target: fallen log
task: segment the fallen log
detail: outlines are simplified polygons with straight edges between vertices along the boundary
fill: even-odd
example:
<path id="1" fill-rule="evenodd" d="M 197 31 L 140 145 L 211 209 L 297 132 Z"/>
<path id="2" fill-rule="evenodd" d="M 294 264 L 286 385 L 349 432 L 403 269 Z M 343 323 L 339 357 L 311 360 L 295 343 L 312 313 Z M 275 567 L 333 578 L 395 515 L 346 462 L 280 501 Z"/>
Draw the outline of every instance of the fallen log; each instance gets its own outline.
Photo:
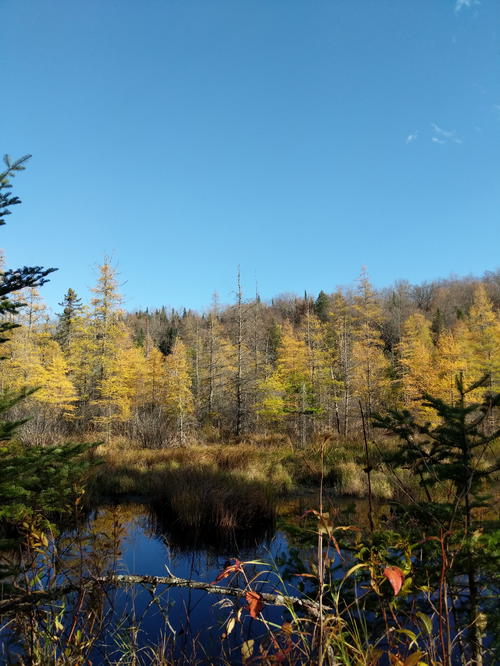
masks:
<path id="1" fill-rule="evenodd" d="M 72 592 L 91 588 L 98 585 L 103 586 L 124 587 L 132 585 L 140 585 L 154 588 L 160 585 L 165 585 L 171 587 L 183 587 L 205 591 L 208 594 L 214 594 L 239 598 L 245 598 L 250 588 L 242 588 L 225 586 L 172 576 L 149 576 L 116 574 L 83 579 L 78 583 L 53 588 L 52 590 L 39 590 L 13 598 L 0 601 L 0 614 L 16 609 L 17 611 L 28 608 L 33 605 L 54 600 Z M 319 604 L 309 599 L 276 593 L 260 592 L 260 596 L 263 602 L 268 605 L 293 608 L 295 612 L 301 611 L 316 619 L 320 616 Z M 333 612 L 331 608 L 323 605 L 323 615 Z"/>
<path id="2" fill-rule="evenodd" d="M 159 585 L 165 585 L 175 587 L 185 587 L 204 591 L 208 594 L 214 594 L 245 598 L 250 588 L 243 588 L 223 586 L 212 583 L 181 578 L 174 576 L 147 576 L 120 574 L 96 577 L 95 582 L 117 586 L 125 586 L 133 584 L 155 587 Z M 268 605 L 288 607 L 304 611 L 310 616 L 316 618 L 320 615 L 319 604 L 309 599 L 275 593 L 260 592 L 261 600 Z M 331 613 L 333 609 L 323 604 L 323 613 Z"/>

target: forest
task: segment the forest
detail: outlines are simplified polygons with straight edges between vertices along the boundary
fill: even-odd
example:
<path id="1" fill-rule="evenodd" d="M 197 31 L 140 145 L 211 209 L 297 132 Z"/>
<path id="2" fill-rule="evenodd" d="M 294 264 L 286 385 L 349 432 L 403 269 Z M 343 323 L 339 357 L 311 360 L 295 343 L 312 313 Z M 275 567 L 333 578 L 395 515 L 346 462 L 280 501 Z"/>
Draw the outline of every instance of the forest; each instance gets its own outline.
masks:
<path id="1" fill-rule="evenodd" d="M 413 285 L 403 281 L 377 291 L 364 268 L 353 286 L 315 295 L 279 295 L 268 302 L 243 294 L 238 269 L 234 303 L 222 306 L 216 298 L 205 312 L 160 309 L 131 312 L 123 310 L 119 276 L 108 259 L 101 266 L 88 304 L 69 287 L 54 318 L 49 315 L 39 290 L 54 270 L 34 266 L 0 271 L 0 341 L 2 345 L 0 399 L 0 661 L 6 664 L 298 664 L 425 666 L 496 663 L 499 525 L 494 500 L 498 482 L 500 350 L 500 272 Z M 0 223 L 21 200 L 11 194 L 11 181 L 28 159 L 6 160 L 6 170 L 0 176 Z"/>
<path id="2" fill-rule="evenodd" d="M 500 272 L 486 274 L 481 278 L 456 278 L 415 285 L 402 281 L 377 292 L 364 269 L 354 286 L 315 296 L 280 295 L 268 302 L 243 297 L 238 274 L 235 303 L 224 307 L 216 301 L 203 313 L 162 309 L 127 313 L 121 308 L 120 279 L 109 260 L 101 265 L 90 303 L 85 304 L 71 287 L 62 298 L 57 318 L 50 318 L 37 288 L 22 289 L 17 296 L 24 306 L 8 320 L 18 325 L 6 344 L 2 383 L 16 390 L 39 386 L 40 390 L 18 407 L 16 418 L 32 417 L 20 432 L 32 443 L 42 444 L 77 434 L 110 441 L 121 436 L 143 447 L 158 448 L 217 441 L 238 441 L 246 438 L 282 436 L 303 448 L 320 433 L 331 432 L 344 437 L 360 434 L 363 413 L 368 423 L 373 413 L 405 407 L 425 414 L 417 404 L 423 391 L 453 403 L 456 399 L 455 378 L 459 372 L 469 384 L 488 373 L 490 384 L 474 392 L 479 397 L 487 390 L 498 390 L 500 378 Z"/>

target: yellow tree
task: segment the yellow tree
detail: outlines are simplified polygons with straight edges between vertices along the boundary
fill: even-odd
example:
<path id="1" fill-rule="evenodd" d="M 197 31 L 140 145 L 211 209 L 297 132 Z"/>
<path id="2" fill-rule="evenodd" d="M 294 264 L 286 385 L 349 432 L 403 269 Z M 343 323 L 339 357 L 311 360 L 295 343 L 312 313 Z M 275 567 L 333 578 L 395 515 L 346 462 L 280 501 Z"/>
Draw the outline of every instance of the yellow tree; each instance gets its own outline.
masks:
<path id="1" fill-rule="evenodd" d="M 306 343 L 297 337 L 290 324 L 286 322 L 282 327 L 280 341 L 277 351 L 276 368 L 260 385 L 262 395 L 258 412 L 269 419 L 278 421 L 288 414 L 292 416 L 299 432 L 302 445 L 306 442 L 306 420 L 307 414 L 312 413 L 314 409 L 312 402 L 312 386 L 311 382 L 308 349 Z"/>
<path id="2" fill-rule="evenodd" d="M 88 354 L 87 369 L 85 380 L 87 394 L 95 410 L 91 417 L 95 425 L 104 426 L 107 440 L 111 436 L 112 424 L 124 421 L 130 417 L 133 390 L 131 386 L 137 375 L 138 356 L 132 345 L 130 332 L 123 321 L 123 314 L 121 308 L 121 296 L 118 291 L 116 272 L 107 259 L 101 267 L 97 285 L 93 290 L 95 295 L 91 302 L 91 308 L 88 326 L 83 325 L 80 338 L 76 337 L 81 350 Z"/>
<path id="3" fill-rule="evenodd" d="M 258 412 L 264 419 L 270 423 L 280 423 L 286 413 L 285 407 L 286 405 L 285 401 L 286 387 L 284 382 L 276 371 L 260 382 L 259 386 L 261 393 L 261 398 L 257 406 Z"/>
<path id="4" fill-rule="evenodd" d="M 191 388 L 192 383 L 189 371 L 189 365 L 185 346 L 181 339 L 177 338 L 171 352 L 166 358 L 165 363 L 166 379 L 165 404 L 167 413 L 175 420 L 178 439 L 181 445 L 185 444 L 186 432 L 189 423 L 189 419 L 194 411 L 194 402 Z"/>
<path id="5" fill-rule="evenodd" d="M 445 329 L 440 332 L 436 346 L 436 357 L 434 367 L 430 371 L 437 370 L 439 386 L 436 391 L 436 396 L 453 405 L 459 397 L 457 393 L 456 380 L 457 375 L 465 370 L 464 341 L 466 328 L 462 321 L 459 321 L 452 331 Z"/>
<path id="6" fill-rule="evenodd" d="M 107 360 L 104 376 L 99 385 L 100 394 L 98 403 L 101 409 L 100 415 L 96 417 L 96 421 L 104 424 L 109 428 L 112 423 L 122 423 L 130 419 L 133 408 L 138 406 L 146 373 L 145 357 L 141 349 L 132 345 L 128 331 L 123 327 L 123 336 L 116 339 L 117 346 L 113 358 Z"/>
<path id="7" fill-rule="evenodd" d="M 7 344 L 8 354 L 4 368 L 3 382 L 18 391 L 24 387 L 41 388 L 33 394 L 31 400 L 49 407 L 56 413 L 70 414 L 73 410 L 76 397 L 75 389 L 69 376 L 69 370 L 58 342 L 52 339 L 48 325 L 45 306 L 35 289 L 29 289 L 24 292 L 25 311 L 18 317 L 22 326 L 13 330 Z"/>
<path id="8" fill-rule="evenodd" d="M 2 386 L 11 388 L 17 392 L 26 387 L 37 387 L 42 386 L 45 380 L 45 370 L 41 361 L 40 350 L 37 344 L 36 337 L 33 332 L 24 327 L 14 329 L 10 334 L 9 340 L 4 346 L 6 354 L 2 375 Z"/>
<path id="9" fill-rule="evenodd" d="M 438 374 L 435 361 L 435 352 L 431 330 L 431 323 L 419 312 L 408 317 L 403 326 L 403 333 L 399 347 L 400 360 L 403 372 L 402 380 L 404 400 L 406 404 L 411 404 L 415 401 L 419 404 L 423 392 L 428 392 L 435 395 L 438 389 Z M 434 413 L 430 409 L 429 414 Z"/>
<path id="10" fill-rule="evenodd" d="M 309 378 L 311 389 L 311 396 L 315 408 L 315 412 L 319 415 L 330 412 L 332 378 L 330 365 L 331 357 L 327 342 L 327 325 L 315 314 L 311 313 L 308 308 L 303 319 L 301 327 L 301 338 L 307 347 Z M 316 426 L 315 418 L 312 425 Z"/>
<path id="11" fill-rule="evenodd" d="M 66 415 L 72 414 L 75 409 L 75 403 L 77 399 L 77 394 L 74 386 L 69 376 L 69 368 L 61 349 L 57 342 L 46 337 L 40 350 L 44 369 L 44 375 L 42 388 L 34 394 L 34 398 L 47 405 L 57 410 L 61 410 Z"/>
<path id="12" fill-rule="evenodd" d="M 389 385 L 389 364 L 384 354 L 384 345 L 381 335 L 382 311 L 365 269 L 363 269 L 359 279 L 353 307 L 354 329 L 353 333 L 354 341 L 352 349 L 353 365 L 353 374 L 352 381 L 355 394 L 364 404 L 368 417 L 377 405 L 384 401 Z"/>
<path id="13" fill-rule="evenodd" d="M 96 343 L 95 358 L 98 382 L 104 381 L 106 377 L 108 364 L 113 362 L 118 340 L 124 336 L 121 305 L 122 298 L 118 291 L 118 283 L 116 277 L 116 272 L 107 259 L 101 267 L 97 285 L 92 290 L 95 295 L 91 302 L 92 309 L 91 318 L 94 339 Z"/>
<path id="14" fill-rule="evenodd" d="M 42 386 L 45 380 L 45 370 L 42 360 L 40 346 L 40 333 L 47 318 L 45 306 L 36 289 L 31 288 L 23 290 L 20 294 L 19 301 L 24 303 L 23 309 L 18 313 L 15 323 L 22 327 L 11 330 L 9 340 L 6 344 L 7 357 L 2 378 L 6 385 L 17 391 L 24 387 L 37 387 Z"/>
<path id="15" fill-rule="evenodd" d="M 165 404 L 166 396 L 165 356 L 154 344 L 149 334 L 145 339 L 144 347 L 145 359 L 145 371 L 143 379 L 142 389 L 140 392 L 140 400 L 143 405 L 157 406 Z"/>
<path id="16" fill-rule="evenodd" d="M 467 364 L 467 374 L 470 382 L 475 381 L 485 374 L 490 374 L 490 381 L 489 386 L 478 390 L 481 394 L 488 390 L 498 391 L 500 387 L 500 320 L 499 316 L 494 310 L 484 285 L 480 283 L 475 290 L 473 302 L 466 324 L 466 329 L 464 338 L 465 348 L 464 352 Z"/>
<path id="17" fill-rule="evenodd" d="M 18 317 L 18 323 L 27 328 L 27 338 L 32 332 L 41 330 L 42 326 L 47 323 L 48 317 L 46 306 L 37 289 L 35 288 L 22 289 L 20 301 L 25 304 Z"/>

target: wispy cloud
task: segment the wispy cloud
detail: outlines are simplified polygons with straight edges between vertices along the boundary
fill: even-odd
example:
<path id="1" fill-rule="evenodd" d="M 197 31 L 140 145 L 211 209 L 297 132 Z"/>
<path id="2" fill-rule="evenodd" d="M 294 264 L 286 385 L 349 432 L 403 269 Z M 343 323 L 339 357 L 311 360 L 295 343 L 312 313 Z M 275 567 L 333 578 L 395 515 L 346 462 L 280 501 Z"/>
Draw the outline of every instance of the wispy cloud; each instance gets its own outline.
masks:
<path id="1" fill-rule="evenodd" d="M 459 12 L 464 8 L 470 8 L 476 5 L 481 5 L 480 0 L 456 0 L 455 5 L 455 12 Z"/>
<path id="2" fill-rule="evenodd" d="M 450 130 L 446 130 L 440 127 L 435 123 L 431 123 L 431 127 L 433 132 L 432 141 L 435 143 L 443 144 L 449 142 L 460 144 L 462 143 L 462 138 L 458 137 L 455 131 Z"/>
<path id="3" fill-rule="evenodd" d="M 418 130 L 417 130 L 414 132 L 409 134 L 406 139 L 406 143 L 409 144 L 417 140 L 418 138 Z"/>

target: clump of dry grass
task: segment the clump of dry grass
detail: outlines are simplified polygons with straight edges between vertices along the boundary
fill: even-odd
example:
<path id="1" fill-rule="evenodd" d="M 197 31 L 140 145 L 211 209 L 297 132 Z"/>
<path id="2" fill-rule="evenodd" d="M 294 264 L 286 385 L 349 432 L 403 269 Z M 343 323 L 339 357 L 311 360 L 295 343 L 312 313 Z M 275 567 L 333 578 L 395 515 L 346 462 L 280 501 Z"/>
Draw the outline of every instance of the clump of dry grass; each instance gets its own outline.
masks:
<path id="1" fill-rule="evenodd" d="M 98 471 L 92 487 L 103 496 L 141 495 L 161 507 L 187 528 L 198 529 L 205 524 L 217 529 L 237 529 L 244 526 L 251 528 L 263 521 L 268 522 L 274 518 L 274 510 L 276 490 L 290 483 L 284 470 L 279 468 L 275 470 L 258 467 L 258 452 L 255 448 L 241 445 L 226 452 L 219 447 L 196 446 L 163 450 L 125 449 L 118 447 L 100 447 L 104 462 Z"/>

